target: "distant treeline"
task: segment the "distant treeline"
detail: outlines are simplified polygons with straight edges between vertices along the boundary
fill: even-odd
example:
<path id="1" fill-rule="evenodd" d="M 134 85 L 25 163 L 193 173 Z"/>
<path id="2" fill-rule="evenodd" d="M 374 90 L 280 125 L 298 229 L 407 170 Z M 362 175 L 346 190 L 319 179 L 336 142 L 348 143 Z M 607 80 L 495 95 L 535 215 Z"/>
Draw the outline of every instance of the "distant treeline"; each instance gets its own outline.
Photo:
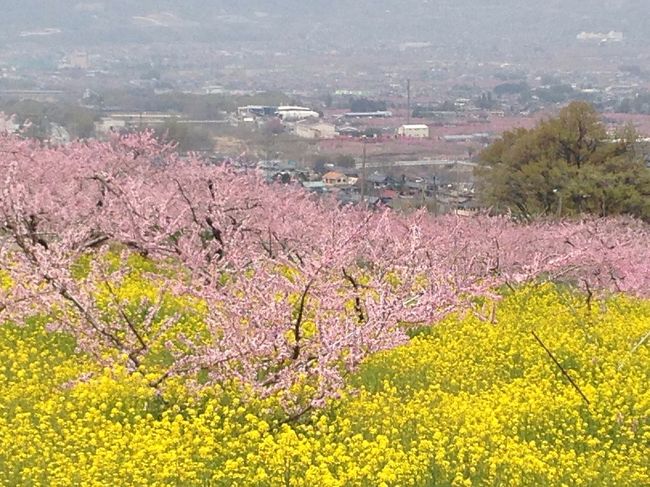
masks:
<path id="1" fill-rule="evenodd" d="M 617 111 L 623 113 L 650 114 L 650 93 L 644 92 L 645 93 L 640 93 L 633 97 L 624 98 L 617 107 Z"/>

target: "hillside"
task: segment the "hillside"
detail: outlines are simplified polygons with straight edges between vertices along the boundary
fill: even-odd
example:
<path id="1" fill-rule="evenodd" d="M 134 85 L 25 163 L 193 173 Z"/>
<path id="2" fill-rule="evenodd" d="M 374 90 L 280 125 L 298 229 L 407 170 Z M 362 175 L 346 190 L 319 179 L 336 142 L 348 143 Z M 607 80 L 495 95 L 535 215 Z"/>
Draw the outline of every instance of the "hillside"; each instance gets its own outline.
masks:
<path id="1" fill-rule="evenodd" d="M 429 42 L 469 50 L 479 49 L 487 43 L 529 46 L 562 45 L 574 40 L 577 33 L 583 31 L 607 32 L 611 30 L 623 30 L 629 42 L 637 44 L 648 41 L 648 31 L 644 27 L 645 4 L 640 0 L 621 0 L 605 2 L 599 0 L 577 1 L 523 2 L 516 0 L 494 0 L 487 2 L 439 0 L 380 1 L 314 0 L 307 2 L 295 0 L 269 1 L 256 0 L 207 2 L 201 0 L 132 2 L 123 0 L 77 2 L 71 10 L 69 3 L 61 0 L 46 2 L 29 0 L 9 5 L 2 11 L 5 24 L 4 34 L 9 40 L 19 35 L 48 28 L 61 29 L 61 35 L 42 37 L 62 45 L 76 43 L 92 44 L 107 43 L 156 42 L 160 41 L 226 43 L 250 42 L 269 43 L 282 47 L 287 43 L 298 42 L 324 47 L 369 46 L 385 43 L 412 41 Z M 27 36 L 32 41 L 38 36 Z"/>

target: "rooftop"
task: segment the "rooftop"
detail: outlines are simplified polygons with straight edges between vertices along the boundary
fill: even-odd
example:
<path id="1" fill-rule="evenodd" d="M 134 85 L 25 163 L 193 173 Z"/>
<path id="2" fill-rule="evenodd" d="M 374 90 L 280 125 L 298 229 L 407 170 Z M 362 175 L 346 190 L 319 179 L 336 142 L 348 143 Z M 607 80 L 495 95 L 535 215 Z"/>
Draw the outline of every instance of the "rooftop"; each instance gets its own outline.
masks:
<path id="1" fill-rule="evenodd" d="M 412 129 L 427 129 L 429 128 L 428 125 L 424 124 L 406 124 L 402 125 L 403 128 Z"/>

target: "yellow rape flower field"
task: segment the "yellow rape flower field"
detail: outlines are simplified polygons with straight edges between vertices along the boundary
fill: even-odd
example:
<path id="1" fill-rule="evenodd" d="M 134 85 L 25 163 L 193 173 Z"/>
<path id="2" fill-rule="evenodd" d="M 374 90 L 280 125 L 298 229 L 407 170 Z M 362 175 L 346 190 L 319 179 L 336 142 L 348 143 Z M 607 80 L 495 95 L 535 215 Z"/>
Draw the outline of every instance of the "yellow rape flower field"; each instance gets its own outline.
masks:
<path id="1" fill-rule="evenodd" d="M 650 339 L 650 302 L 617 296 L 587 303 L 583 295 L 549 285 L 530 286 L 504 296 L 491 317 L 492 303 L 484 303 L 483 319 L 472 313 L 449 318 L 434 327 L 419 330 L 406 346 L 372 356 L 352 379 L 340 398 L 296 421 L 284 422 L 272 398 L 261 400 L 244 394 L 233 385 L 196 392 L 172 380 L 162 397 L 148 385 L 148 378 L 117 368 L 105 370 L 77 352 L 74 341 L 66 335 L 46 331 L 38 320 L 20 326 L 0 324 L 0 484 L 5 485 L 99 485 L 338 486 L 585 485 L 650 486 Z M 531 332 L 535 333 L 576 383 L 574 388 Z"/>

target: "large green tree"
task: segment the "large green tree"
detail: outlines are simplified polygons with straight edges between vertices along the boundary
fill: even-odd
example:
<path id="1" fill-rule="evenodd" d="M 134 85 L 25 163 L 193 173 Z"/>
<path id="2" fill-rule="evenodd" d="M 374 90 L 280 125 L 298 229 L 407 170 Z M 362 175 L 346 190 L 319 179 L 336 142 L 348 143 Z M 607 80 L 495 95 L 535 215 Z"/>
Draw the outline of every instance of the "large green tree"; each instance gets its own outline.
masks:
<path id="1" fill-rule="evenodd" d="M 650 221 L 650 171 L 638 146 L 636 133 L 630 126 L 614 136 L 609 135 L 598 114 L 592 106 L 583 102 L 574 102 L 563 109 L 558 117 L 543 121 L 534 129 L 517 129 L 506 133 L 482 152 L 478 175 L 484 203 L 502 211 L 510 211 L 524 218 L 548 215 L 567 216 L 588 213 L 600 215 L 630 214 Z"/>

